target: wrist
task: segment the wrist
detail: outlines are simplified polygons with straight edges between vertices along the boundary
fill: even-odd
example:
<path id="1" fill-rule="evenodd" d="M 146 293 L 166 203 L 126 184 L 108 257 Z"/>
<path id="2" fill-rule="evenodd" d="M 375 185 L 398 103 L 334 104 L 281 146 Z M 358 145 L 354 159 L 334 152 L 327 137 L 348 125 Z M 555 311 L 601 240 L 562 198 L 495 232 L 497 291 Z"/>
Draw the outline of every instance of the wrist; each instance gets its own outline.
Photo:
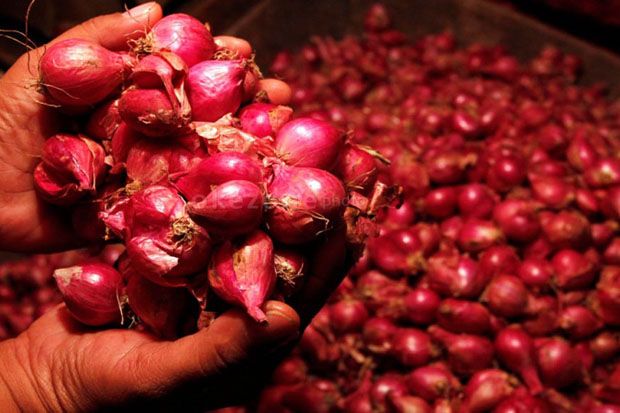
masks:
<path id="1" fill-rule="evenodd" d="M 30 366 L 29 358 L 26 349 L 21 350 L 23 344 L 20 338 L 16 338 L 0 343 L 0 403 L 3 407 L 8 405 L 7 411 L 52 411 L 59 405 L 55 403 L 51 403 L 49 397 L 42 397 L 43 389 L 38 383 Z"/>

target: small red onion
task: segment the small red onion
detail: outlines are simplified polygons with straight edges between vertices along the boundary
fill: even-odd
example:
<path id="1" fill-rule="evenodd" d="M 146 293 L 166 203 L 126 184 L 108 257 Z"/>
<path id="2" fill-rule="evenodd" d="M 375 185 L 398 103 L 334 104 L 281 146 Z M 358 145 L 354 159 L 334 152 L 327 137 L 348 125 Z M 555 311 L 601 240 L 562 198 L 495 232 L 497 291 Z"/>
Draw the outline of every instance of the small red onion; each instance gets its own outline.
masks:
<path id="1" fill-rule="evenodd" d="M 102 101 L 108 97 L 120 87 L 131 68 L 131 61 L 124 55 L 110 51 L 96 43 L 81 39 L 66 39 L 47 47 L 39 63 L 40 71 L 40 81 L 46 92 L 53 102 L 62 105 L 77 107 L 90 106 Z"/>
<path id="2" fill-rule="evenodd" d="M 515 268 L 519 267 L 521 263 L 517 254 L 513 248 L 507 245 L 494 245 L 481 252 L 479 259 L 480 270 L 490 277 L 504 273 L 512 273 Z"/>
<path id="3" fill-rule="evenodd" d="M 177 13 L 166 16 L 157 22 L 152 28 L 145 38 L 138 41 L 137 47 L 138 51 L 152 52 L 163 51 L 170 51 L 178 55 L 184 60 L 188 67 L 192 67 L 198 63 L 211 58 L 216 50 L 216 45 L 210 32 L 209 28 L 193 17 L 186 14 Z"/>
<path id="4" fill-rule="evenodd" d="M 61 134 L 57 134 L 46 140 L 43 146 L 42 160 L 34 170 L 34 184 L 39 196 L 48 202 L 59 205 L 69 205 L 74 203 L 85 195 L 94 193 L 104 177 L 106 170 L 104 162 L 105 153 L 103 148 L 95 142 L 80 135 L 76 136 Z"/>
<path id="5" fill-rule="evenodd" d="M 560 338 L 543 338 L 541 344 L 537 346 L 536 353 L 537 363 L 542 381 L 547 386 L 555 388 L 562 388 L 570 385 L 579 380 L 581 376 L 581 367 L 577 353 L 568 342 Z"/>
<path id="6" fill-rule="evenodd" d="M 471 218 L 464 221 L 463 225 L 458 235 L 457 241 L 459 246 L 463 251 L 474 252 L 484 250 L 499 242 L 502 238 L 502 233 L 492 222 L 475 218 Z"/>
<path id="7" fill-rule="evenodd" d="M 417 273 L 425 267 L 425 261 L 421 250 L 422 246 L 420 241 L 413 232 L 407 229 L 401 230 L 392 230 L 376 238 L 370 240 L 368 244 L 369 258 L 378 268 L 386 273 L 394 275 Z"/>
<path id="8" fill-rule="evenodd" d="M 542 336 L 551 334 L 557 329 L 558 302 L 556 298 L 551 296 L 531 296 L 528 304 L 527 313 L 528 319 L 522 323 L 524 328 L 531 336 Z"/>
<path id="9" fill-rule="evenodd" d="M 430 413 L 432 412 L 431 408 L 427 402 L 421 398 L 413 396 L 403 395 L 396 395 L 391 393 L 388 397 L 389 406 L 391 410 L 395 413 Z"/>
<path id="10" fill-rule="evenodd" d="M 608 361 L 620 353 L 620 333 L 609 331 L 603 331 L 590 340 L 589 344 L 594 358 L 598 361 L 602 361 L 603 362 Z"/>
<path id="11" fill-rule="evenodd" d="M 247 68 L 246 62 L 237 60 L 207 60 L 196 64 L 190 68 L 186 83 L 186 89 L 190 105 L 192 109 L 192 120 L 197 121 L 214 122 L 228 113 L 235 113 L 241 104 L 243 89 L 243 82 Z"/>
<path id="12" fill-rule="evenodd" d="M 553 276 L 553 268 L 547 260 L 535 258 L 526 258 L 519 267 L 518 274 L 522 281 L 530 288 L 537 290 L 547 290 L 550 286 L 550 282 Z"/>
<path id="13" fill-rule="evenodd" d="M 590 167 L 586 168 L 584 172 L 584 179 L 587 185 L 595 188 L 620 184 L 620 160 L 614 157 L 602 158 L 593 163 Z"/>
<path id="14" fill-rule="evenodd" d="M 595 281 L 596 275 L 596 267 L 585 255 L 571 249 L 564 249 L 557 252 L 553 257 L 551 261 L 555 274 L 555 282 L 559 288 L 568 290 L 585 288 L 589 286 Z"/>
<path id="15" fill-rule="evenodd" d="M 329 170 L 335 163 L 344 144 L 344 134 L 329 123 L 311 118 L 298 118 L 287 123 L 279 130 L 275 138 L 274 146 L 279 157 L 289 165 L 299 167 L 310 167 Z"/>
<path id="16" fill-rule="evenodd" d="M 364 325 L 362 335 L 364 342 L 370 351 L 381 354 L 389 351 L 392 347 L 393 337 L 397 330 L 396 326 L 390 319 L 382 317 L 375 317 L 368 319 Z"/>
<path id="17" fill-rule="evenodd" d="M 338 334 L 342 334 L 360 331 L 368 318 L 368 313 L 362 301 L 351 299 L 344 299 L 330 306 L 329 307 L 329 311 L 332 330 Z"/>
<path id="18" fill-rule="evenodd" d="M 525 313 L 528 302 L 528 292 L 524 284 L 520 278 L 510 275 L 502 274 L 492 279 L 488 285 L 483 295 L 483 300 L 486 301 L 489 308 L 494 314 L 508 318 L 521 316 Z"/>
<path id="19" fill-rule="evenodd" d="M 434 340 L 438 341 L 446 350 L 448 354 L 448 360 L 452 371 L 461 375 L 467 375 L 472 374 L 476 371 L 490 367 L 493 361 L 494 353 L 493 343 L 485 337 L 467 334 L 454 334 L 436 326 L 431 326 L 428 330 Z"/>
<path id="20" fill-rule="evenodd" d="M 220 185 L 232 180 L 242 180 L 251 182 L 255 184 L 261 184 L 263 177 L 262 170 L 260 164 L 254 159 L 248 155 L 238 152 L 220 152 L 200 161 L 197 165 L 187 169 L 173 177 L 174 185 L 185 198 L 189 201 L 195 201 L 199 198 L 205 198 L 211 191 L 213 186 Z"/>
<path id="21" fill-rule="evenodd" d="M 412 323 L 424 326 L 432 324 L 435 320 L 437 310 L 440 305 L 440 297 L 432 290 L 425 288 L 417 288 L 409 291 L 403 300 L 404 310 L 403 317 Z"/>
<path id="22" fill-rule="evenodd" d="M 337 220 L 344 206 L 345 192 L 343 185 L 336 177 L 325 171 L 313 168 L 278 166 L 274 172 L 274 178 L 268 189 L 269 202 L 273 205 L 267 213 L 267 224 L 271 235 L 278 241 L 288 244 L 299 244 L 313 240 L 322 232 L 330 228 L 334 220 Z"/>
<path id="23" fill-rule="evenodd" d="M 489 217 L 493 210 L 496 201 L 490 188 L 482 184 L 472 183 L 463 186 L 459 191 L 458 200 L 458 206 L 460 211 L 463 216 L 484 219 Z"/>
<path id="24" fill-rule="evenodd" d="M 389 396 L 405 396 L 408 392 L 404 377 L 393 373 L 389 374 L 386 374 L 378 378 L 371 387 L 369 393 L 372 401 L 375 406 L 386 406 L 387 400 Z"/>
<path id="25" fill-rule="evenodd" d="M 257 228 L 261 222 L 263 209 L 263 195 L 261 189 L 255 184 L 249 181 L 241 180 L 232 180 L 215 187 L 203 200 L 187 203 L 187 210 L 191 217 L 208 230 L 211 235 L 216 234 L 220 236 L 231 237 L 246 234 Z"/>
<path id="26" fill-rule="evenodd" d="M 490 315 L 486 307 L 481 304 L 476 302 L 448 298 L 441 301 L 437 314 L 437 321 L 440 326 L 452 332 L 459 333 L 477 334 L 481 335 L 487 333 L 491 330 Z"/>
<path id="27" fill-rule="evenodd" d="M 572 305 L 561 310 L 558 319 L 558 326 L 564 331 L 573 339 L 578 340 L 589 337 L 602 327 L 602 322 L 596 317 L 594 313 L 584 306 L 578 305 Z"/>
<path id="28" fill-rule="evenodd" d="M 534 197 L 549 207 L 558 209 L 566 207 L 574 199 L 574 188 L 561 178 L 552 176 L 537 176 L 530 179 L 530 181 Z"/>
<path id="29" fill-rule="evenodd" d="M 157 138 L 168 137 L 182 132 L 190 119 L 190 114 L 174 107 L 174 105 L 167 93 L 159 89 L 128 89 L 122 95 L 119 101 L 119 112 L 122 120 L 138 132 L 150 137 Z"/>
<path id="30" fill-rule="evenodd" d="M 488 278 L 479 269 L 477 262 L 468 257 L 451 254 L 443 255 L 438 254 L 428 260 L 428 270 L 427 275 L 430 288 L 443 295 L 462 298 L 477 298 L 487 284 Z"/>
<path id="31" fill-rule="evenodd" d="M 103 220 L 111 230 L 120 229 L 120 234 L 126 242 L 128 256 L 134 270 L 151 281 L 164 286 L 175 286 L 186 285 L 190 277 L 206 267 L 210 256 L 211 242 L 205 230 L 192 221 L 185 211 L 185 202 L 173 189 L 162 186 L 151 186 L 134 194 L 126 204 L 121 204 L 118 209 L 102 214 Z"/>
<path id="32" fill-rule="evenodd" d="M 244 107 L 239 113 L 239 118 L 241 125 L 241 129 L 251 134 L 260 138 L 269 136 L 274 137 L 283 125 L 287 123 L 292 115 L 292 109 L 286 106 L 280 106 L 269 103 L 253 103 Z"/>
<path id="33" fill-rule="evenodd" d="M 449 398 L 453 397 L 460 391 L 461 385 L 457 378 L 444 366 L 432 365 L 428 365 L 413 370 L 407 377 L 407 385 L 412 394 L 420 397 L 429 402 L 431 402 L 439 398 Z"/>
<path id="34" fill-rule="evenodd" d="M 219 297 L 231 303 L 245 308 L 250 316 L 256 320 L 261 322 L 266 320 L 266 316 L 260 308 L 275 286 L 276 278 L 274 267 L 273 246 L 270 238 L 261 231 L 256 231 L 242 239 L 233 241 L 226 241 L 214 252 L 208 275 L 210 286 Z"/>
<path id="35" fill-rule="evenodd" d="M 454 214 L 457 200 L 457 190 L 453 187 L 442 187 L 431 191 L 424 197 L 424 212 L 432 217 L 437 219 L 446 218 Z"/>
<path id="36" fill-rule="evenodd" d="M 63 295 L 63 299 L 72 316 L 84 324 L 91 326 L 100 326 L 115 323 L 120 323 L 122 316 L 120 301 L 123 285 L 122 277 L 113 267 L 100 263 L 93 263 L 54 270 L 54 275 L 57 285 Z"/>
<path id="37" fill-rule="evenodd" d="M 531 392 L 535 395 L 539 394 L 543 389 L 536 367 L 533 342 L 527 333 L 520 328 L 510 327 L 502 330 L 498 333 L 495 339 L 495 350 L 501 362 L 509 368 L 513 372 L 519 374 Z"/>
<path id="38" fill-rule="evenodd" d="M 358 146 L 347 143 L 341 151 L 334 167 L 334 174 L 343 180 L 347 187 L 365 193 L 370 189 L 376 180 L 378 171 L 376 158 L 372 154 Z M 406 206 L 403 211 L 411 211 Z"/>
<path id="39" fill-rule="evenodd" d="M 495 369 L 487 369 L 475 373 L 468 382 L 465 388 L 465 397 L 461 408 L 463 412 L 474 413 L 480 413 L 488 411 L 492 409 L 509 396 L 513 391 L 513 378 L 505 372 Z"/>
<path id="40" fill-rule="evenodd" d="M 537 218 L 534 213 L 534 207 L 532 203 L 523 200 L 513 199 L 507 199 L 496 205 L 493 214 L 494 219 L 498 224 L 505 236 L 510 239 L 519 242 L 527 242 L 531 241 L 537 237 L 540 231 L 540 225 Z"/>
<path id="41" fill-rule="evenodd" d="M 436 353 L 436 350 L 432 344 L 429 335 L 421 330 L 413 328 L 400 328 L 394 335 L 392 345 L 392 354 L 403 366 L 412 367 L 420 366 L 429 362 Z"/>

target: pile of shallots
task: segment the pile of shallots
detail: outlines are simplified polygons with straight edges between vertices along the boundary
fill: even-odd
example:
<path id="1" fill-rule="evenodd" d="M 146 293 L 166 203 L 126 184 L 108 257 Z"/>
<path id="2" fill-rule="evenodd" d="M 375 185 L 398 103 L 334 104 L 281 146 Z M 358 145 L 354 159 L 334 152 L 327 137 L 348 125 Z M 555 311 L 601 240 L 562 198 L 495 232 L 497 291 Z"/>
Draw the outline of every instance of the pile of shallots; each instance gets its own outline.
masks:
<path id="1" fill-rule="evenodd" d="M 363 37 L 315 38 L 295 55 L 284 51 L 277 56 L 271 69 L 292 85 L 296 110 L 316 119 L 329 121 L 353 131 L 353 141 L 372 146 L 393 162 L 379 171 L 380 179 L 405 186 L 405 203 L 380 216 L 381 236 L 370 241 L 361 260 L 306 331 L 297 350 L 276 369 L 270 385 L 250 410 L 265 413 L 317 412 L 500 413 L 620 413 L 620 103 L 607 100 L 601 85 L 585 87 L 574 84 L 581 66 L 577 58 L 549 47 L 523 65 L 499 46 L 472 45 L 458 49 L 450 33 L 424 37 L 414 43 L 392 28 L 384 7 L 374 6 L 367 15 Z"/>
<path id="2" fill-rule="evenodd" d="M 348 142 L 347 135 L 326 121 L 308 117 L 295 117 L 291 108 L 270 103 L 267 93 L 258 91 L 260 74 L 251 57 L 217 46 L 207 26 L 187 15 L 175 14 L 158 21 L 143 38 L 133 41 L 127 52 L 113 52 L 89 41 L 74 39 L 60 41 L 48 47 L 40 61 L 40 84 L 49 103 L 78 118 L 77 133 L 61 133 L 46 139 L 41 160 L 35 171 L 35 185 L 40 197 L 72 214 L 74 229 L 85 241 L 120 241 L 127 248 L 115 267 L 96 263 L 57 269 L 54 275 L 68 309 L 76 319 L 90 326 L 138 325 L 163 338 L 174 338 L 207 326 L 210 320 L 231 306 L 239 306 L 260 323 L 266 319 L 261 307 L 267 298 L 286 299 L 295 295 L 315 269 L 316 255 L 322 258 L 320 266 L 341 274 L 348 256 L 373 228 L 370 218 L 387 199 L 390 187 L 376 182 L 378 164 L 374 151 Z M 338 251 L 326 262 L 324 251 Z"/>

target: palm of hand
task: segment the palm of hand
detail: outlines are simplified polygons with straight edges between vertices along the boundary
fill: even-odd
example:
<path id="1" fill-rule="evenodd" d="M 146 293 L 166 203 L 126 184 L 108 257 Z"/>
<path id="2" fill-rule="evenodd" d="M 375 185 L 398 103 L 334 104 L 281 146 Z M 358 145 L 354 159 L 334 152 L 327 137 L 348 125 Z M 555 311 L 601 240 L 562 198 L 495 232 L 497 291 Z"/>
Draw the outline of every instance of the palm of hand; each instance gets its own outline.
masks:
<path id="1" fill-rule="evenodd" d="M 0 206 L 0 220 L 3 224 L 0 228 L 0 249 L 21 250 L 28 251 L 46 249 L 54 249 L 69 245 L 69 225 L 55 209 L 39 200 L 34 190 L 32 173 L 36 165 L 45 139 L 60 130 L 61 119 L 53 109 L 41 103 L 43 96 L 36 91 L 37 74 L 37 64 L 41 51 L 37 49 L 28 55 L 22 56 L 0 80 L 0 92 L 2 96 L 0 103 Z"/>

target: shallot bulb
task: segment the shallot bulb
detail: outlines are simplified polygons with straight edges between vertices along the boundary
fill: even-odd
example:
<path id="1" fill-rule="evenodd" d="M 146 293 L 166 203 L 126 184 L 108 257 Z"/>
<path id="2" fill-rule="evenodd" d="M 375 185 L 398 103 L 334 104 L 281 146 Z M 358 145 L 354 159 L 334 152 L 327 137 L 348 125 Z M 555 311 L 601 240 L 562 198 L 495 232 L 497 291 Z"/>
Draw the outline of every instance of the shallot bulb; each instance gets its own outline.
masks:
<path id="1" fill-rule="evenodd" d="M 186 89 L 192 111 L 192 120 L 197 121 L 214 122 L 226 114 L 236 112 L 241 103 L 243 92 L 243 81 L 245 76 L 247 64 L 243 61 L 237 60 L 207 60 L 199 63 L 190 68 L 186 83 Z"/>
<path id="2" fill-rule="evenodd" d="M 220 185 L 233 180 L 241 180 L 250 182 L 259 185 L 263 179 L 263 174 L 261 166 L 255 159 L 243 153 L 230 151 L 232 152 L 222 152 L 216 153 L 193 166 L 185 169 L 185 171 L 174 174 L 172 178 L 174 185 L 185 198 L 189 201 L 197 201 L 207 196 L 211 191 L 214 186 Z"/>
<path id="3" fill-rule="evenodd" d="M 290 107 L 268 103 L 253 103 L 244 107 L 239 113 L 239 118 L 241 125 L 241 129 L 257 137 L 261 138 L 269 136 L 274 137 L 279 130 L 288 122 L 292 115 L 293 111 Z"/>
<path id="4" fill-rule="evenodd" d="M 258 227 L 261 221 L 263 213 L 263 195 L 261 189 L 253 182 L 242 180 L 232 180 L 215 187 L 203 200 L 194 202 L 190 201 L 187 205 L 187 209 L 191 217 L 213 234 L 230 237 L 249 233 Z"/>
<path id="5" fill-rule="evenodd" d="M 536 395 L 541 392 L 543 388 L 539 378 L 535 363 L 534 346 L 533 342 L 529 335 L 519 328 L 510 327 L 500 331 L 496 337 L 495 342 L 495 349 L 499 359 L 512 371 L 520 375 L 532 393 Z"/>
<path id="6" fill-rule="evenodd" d="M 177 134 L 183 131 L 190 119 L 190 114 L 175 107 L 168 94 L 159 89 L 128 89 L 122 95 L 119 102 L 119 112 L 122 120 L 137 131 L 147 136 L 157 138 L 166 137 Z"/>
<path id="7" fill-rule="evenodd" d="M 120 323 L 122 316 L 120 301 L 120 295 L 122 294 L 123 282 L 121 274 L 112 267 L 101 263 L 94 263 L 58 269 L 54 273 L 54 277 L 63 297 L 64 301 L 72 316 L 84 324 L 91 326 L 100 326 L 115 323 Z"/>
<path id="8" fill-rule="evenodd" d="M 267 212 L 267 224 L 270 234 L 277 240 L 286 244 L 299 244 L 314 240 L 319 235 L 329 229 L 339 217 L 345 205 L 345 190 L 339 179 L 327 172 L 320 169 L 300 167 L 276 166 L 274 170 L 274 178 L 268 189 L 268 201 L 272 206 Z"/>
<path id="9" fill-rule="evenodd" d="M 297 118 L 287 123 L 280 129 L 275 138 L 274 146 L 280 158 L 289 165 L 300 167 L 310 167 L 328 170 L 333 166 L 344 144 L 344 134 L 329 123 L 311 118 Z"/>
<path id="10" fill-rule="evenodd" d="M 48 46 L 40 60 L 40 81 L 50 99 L 55 103 L 72 107 L 81 107 L 93 105 L 102 101 L 119 89 L 131 68 L 132 62 L 124 55 L 110 51 L 91 41 L 79 39 L 67 39 Z"/>
<path id="11" fill-rule="evenodd" d="M 170 51 L 181 57 L 189 68 L 212 57 L 217 47 L 215 43 L 208 27 L 193 17 L 186 14 L 177 13 L 169 15 L 158 21 L 144 39 L 140 39 L 136 45 L 136 51 L 149 53 L 160 51 Z"/>
<path id="12" fill-rule="evenodd" d="M 118 128 L 122 120 L 121 119 L 118 106 L 119 99 L 115 99 L 101 105 L 91 114 L 85 127 L 86 135 L 92 138 L 104 140 L 111 139 Z"/>
<path id="13" fill-rule="evenodd" d="M 233 304 L 240 306 L 245 309 L 252 318 L 261 322 L 266 320 L 266 316 L 260 308 L 275 286 L 276 278 L 274 267 L 273 245 L 271 239 L 264 232 L 256 231 L 240 239 L 225 241 L 214 253 L 208 273 L 209 285 L 219 297 Z"/>
<path id="14" fill-rule="evenodd" d="M 87 194 L 94 194 L 106 171 L 104 160 L 105 155 L 103 147 L 91 140 L 83 136 L 77 136 L 62 134 L 57 134 L 46 140 L 43 147 L 42 161 L 34 170 L 34 184 L 39 195 L 48 202 L 59 205 L 71 205 Z"/>
<path id="15" fill-rule="evenodd" d="M 120 236 L 125 240 L 129 260 L 134 270 L 151 281 L 164 286 L 180 286 L 187 285 L 191 277 L 206 267 L 209 261 L 211 246 L 211 241 L 206 231 L 192 220 L 186 212 L 184 200 L 171 188 L 154 185 L 135 193 L 127 202 L 101 214 L 102 219 L 112 229 L 120 229 Z"/>

